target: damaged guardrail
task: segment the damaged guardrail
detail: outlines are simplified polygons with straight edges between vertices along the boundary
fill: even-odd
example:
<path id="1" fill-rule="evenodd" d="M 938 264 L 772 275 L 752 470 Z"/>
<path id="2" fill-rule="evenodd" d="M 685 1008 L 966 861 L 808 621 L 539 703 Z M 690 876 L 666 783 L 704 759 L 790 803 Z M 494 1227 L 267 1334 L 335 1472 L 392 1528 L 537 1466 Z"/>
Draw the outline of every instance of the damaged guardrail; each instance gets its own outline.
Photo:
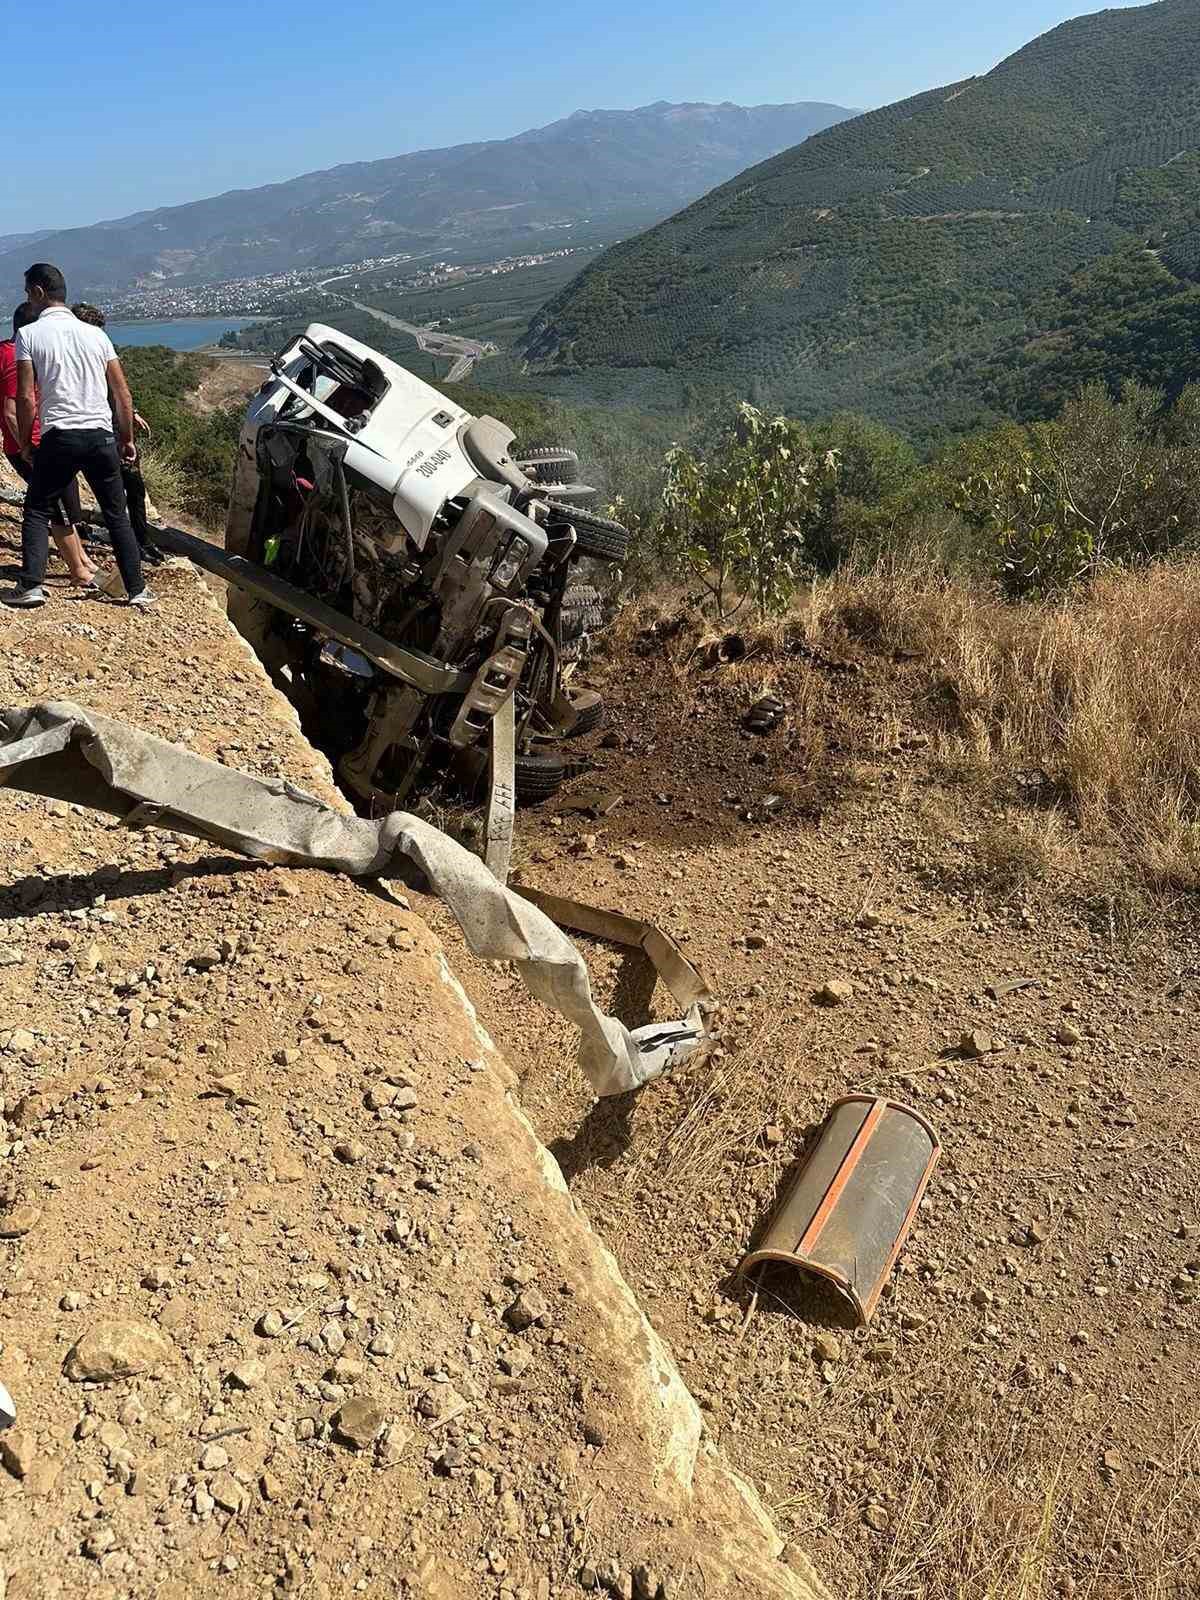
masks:
<path id="1" fill-rule="evenodd" d="M 268 863 L 339 871 L 362 878 L 386 876 L 406 862 L 419 869 L 457 919 L 472 952 L 483 959 L 513 962 L 532 996 L 560 1012 L 580 1029 L 579 1065 L 598 1097 L 634 1091 L 693 1054 L 706 1040 L 707 990 L 666 934 L 612 913 L 590 913 L 613 921 L 609 932 L 598 934 L 641 947 L 688 1012 L 679 1022 L 630 1029 L 595 1004 L 585 963 L 574 945 L 533 900 L 503 886 L 480 860 L 436 828 L 409 813 L 395 812 L 376 822 L 347 815 L 288 783 L 233 770 L 117 720 L 89 712 L 70 701 L 55 701 L 0 712 L 0 785 L 81 804 L 119 817 L 129 826 L 161 826 Z"/>

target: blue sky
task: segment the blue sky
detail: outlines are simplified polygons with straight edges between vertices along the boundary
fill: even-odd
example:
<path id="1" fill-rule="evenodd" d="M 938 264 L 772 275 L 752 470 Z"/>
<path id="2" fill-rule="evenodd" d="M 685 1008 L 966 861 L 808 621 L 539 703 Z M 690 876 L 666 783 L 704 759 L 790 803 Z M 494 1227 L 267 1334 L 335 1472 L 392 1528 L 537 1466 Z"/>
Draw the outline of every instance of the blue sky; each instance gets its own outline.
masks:
<path id="1" fill-rule="evenodd" d="M 0 234 L 76 225 L 281 179 L 341 162 L 512 134 L 585 108 L 631 107 L 657 100 L 729 100 L 745 104 L 815 99 L 866 108 L 989 68 L 1039 32 L 1100 5 L 1084 0 L 1008 0 L 1004 6 L 978 6 L 962 0 L 819 0 L 603 0 L 599 3 L 466 0 L 419 8 L 400 0 L 279 0 L 131 0 L 98 9 L 93 0 L 60 0 L 41 13 L 8 1 L 6 154 L 0 174 Z"/>

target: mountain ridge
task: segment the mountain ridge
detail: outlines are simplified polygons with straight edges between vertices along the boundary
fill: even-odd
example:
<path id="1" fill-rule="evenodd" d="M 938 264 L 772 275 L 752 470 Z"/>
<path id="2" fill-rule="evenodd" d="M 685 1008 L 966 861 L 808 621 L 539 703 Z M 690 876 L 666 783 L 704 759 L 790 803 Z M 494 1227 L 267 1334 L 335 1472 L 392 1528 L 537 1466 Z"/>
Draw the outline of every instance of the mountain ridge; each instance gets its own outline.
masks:
<path id="1" fill-rule="evenodd" d="M 543 240 L 596 215 L 612 218 L 611 239 L 626 216 L 640 226 L 775 150 L 851 112 L 819 101 L 760 107 L 661 102 L 628 111 L 584 111 L 506 139 L 479 141 L 336 165 L 274 183 L 139 212 L 95 224 L 0 239 L 0 269 L 20 273 L 30 239 L 83 290 L 120 291 L 139 284 L 212 282 L 413 249 L 501 251 Z"/>
<path id="2" fill-rule="evenodd" d="M 601 254 L 533 320 L 523 350 L 538 376 L 573 400 L 614 387 L 666 408 L 699 391 L 735 390 L 807 416 L 852 407 L 913 428 L 969 425 L 987 405 L 961 376 L 953 396 L 938 388 L 949 362 L 1039 336 L 1039 313 L 1082 268 L 1139 244 L 1172 253 L 1200 222 L 1200 7 L 1192 0 L 1158 0 L 1158 4 L 1076 18 L 1030 42 L 995 68 L 845 121 L 745 171 L 647 232 Z"/>

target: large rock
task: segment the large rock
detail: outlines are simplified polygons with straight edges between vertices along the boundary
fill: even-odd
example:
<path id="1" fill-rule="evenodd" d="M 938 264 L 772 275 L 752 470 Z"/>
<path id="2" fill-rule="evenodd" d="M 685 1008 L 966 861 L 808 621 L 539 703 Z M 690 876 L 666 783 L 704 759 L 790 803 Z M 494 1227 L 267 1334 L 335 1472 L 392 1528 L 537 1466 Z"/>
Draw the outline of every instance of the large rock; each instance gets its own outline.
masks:
<path id="1" fill-rule="evenodd" d="M 15 1240 L 26 1235 L 36 1227 L 41 1217 L 41 1210 L 34 1205 L 24 1204 L 0 1215 L 0 1240 Z"/>
<path id="2" fill-rule="evenodd" d="M 854 999 L 855 989 L 854 984 L 848 979 L 830 979 L 814 994 L 814 999 L 817 1004 L 829 1008 L 840 1006 Z"/>
<path id="3" fill-rule="evenodd" d="M 22 1430 L 15 1429 L 0 1436 L 0 1462 L 16 1478 L 25 1480 L 34 1463 L 36 1454 L 36 1444 L 33 1435 Z"/>
<path id="4" fill-rule="evenodd" d="M 73 1382 L 89 1381 L 103 1383 L 144 1373 L 151 1373 L 175 1361 L 175 1348 L 154 1325 L 134 1320 L 113 1320 L 97 1324 L 84 1335 L 69 1352 L 64 1365 L 65 1375 Z"/>
<path id="5" fill-rule="evenodd" d="M 383 1423 L 383 1416 L 379 1408 L 368 1399 L 351 1399 L 344 1404 L 332 1420 L 336 1437 L 356 1450 L 364 1451 L 370 1448 Z"/>

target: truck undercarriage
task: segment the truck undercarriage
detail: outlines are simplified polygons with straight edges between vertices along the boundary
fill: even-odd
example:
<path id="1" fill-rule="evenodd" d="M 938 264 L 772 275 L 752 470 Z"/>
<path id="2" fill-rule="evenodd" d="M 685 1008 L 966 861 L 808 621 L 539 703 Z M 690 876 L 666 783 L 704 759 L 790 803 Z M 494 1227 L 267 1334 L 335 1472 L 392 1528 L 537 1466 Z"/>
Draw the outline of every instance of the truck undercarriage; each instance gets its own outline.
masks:
<path id="1" fill-rule="evenodd" d="M 492 772 L 493 800 L 507 783 L 521 800 L 541 800 L 556 791 L 567 769 L 565 741 L 599 724 L 599 697 L 572 689 L 569 659 L 578 654 L 599 609 L 599 591 L 580 579 L 580 561 L 620 563 L 629 539 L 621 526 L 582 507 L 593 491 L 577 481 L 578 462 L 572 451 L 548 444 L 517 449 L 511 429 L 492 418 L 473 416 L 393 362 L 335 330 L 315 324 L 285 350 L 248 410 L 230 504 L 223 575 L 231 580 L 229 613 L 336 760 L 339 778 L 360 804 L 374 811 L 392 810 L 432 783 L 448 781 L 475 792 Z"/>

